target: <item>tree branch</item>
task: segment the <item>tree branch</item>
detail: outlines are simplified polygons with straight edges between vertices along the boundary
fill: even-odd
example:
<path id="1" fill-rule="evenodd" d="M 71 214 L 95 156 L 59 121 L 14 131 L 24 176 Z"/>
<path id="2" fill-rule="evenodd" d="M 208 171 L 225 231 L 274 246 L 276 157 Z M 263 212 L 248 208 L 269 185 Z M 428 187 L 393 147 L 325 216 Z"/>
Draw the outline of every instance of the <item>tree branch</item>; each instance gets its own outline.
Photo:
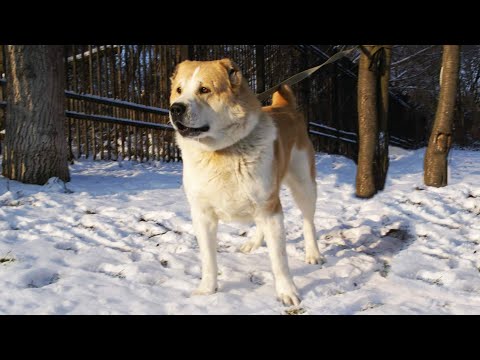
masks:
<path id="1" fill-rule="evenodd" d="M 430 46 L 419 51 L 418 52 L 407 57 L 392 64 L 392 66 L 395 66 L 407 62 L 413 58 L 419 55 L 436 46 L 438 45 L 430 45 Z"/>

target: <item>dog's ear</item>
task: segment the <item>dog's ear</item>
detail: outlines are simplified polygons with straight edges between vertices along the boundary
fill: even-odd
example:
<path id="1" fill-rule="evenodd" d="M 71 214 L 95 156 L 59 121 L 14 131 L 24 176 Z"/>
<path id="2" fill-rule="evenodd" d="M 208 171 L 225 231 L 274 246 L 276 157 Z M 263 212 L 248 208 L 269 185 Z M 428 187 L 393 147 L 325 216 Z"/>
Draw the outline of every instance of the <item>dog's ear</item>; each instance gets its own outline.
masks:
<path id="1" fill-rule="evenodd" d="M 232 85 L 232 87 L 237 87 L 241 85 L 242 81 L 242 75 L 239 68 L 234 62 L 227 58 L 220 60 L 220 63 L 226 68 L 230 82 Z"/>

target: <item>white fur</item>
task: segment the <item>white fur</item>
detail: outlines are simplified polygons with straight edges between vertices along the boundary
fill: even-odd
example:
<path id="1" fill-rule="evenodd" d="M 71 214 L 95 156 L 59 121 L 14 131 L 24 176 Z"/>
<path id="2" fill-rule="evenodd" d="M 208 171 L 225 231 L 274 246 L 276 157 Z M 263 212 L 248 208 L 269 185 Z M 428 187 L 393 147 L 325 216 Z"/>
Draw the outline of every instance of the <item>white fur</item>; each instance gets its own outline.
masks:
<path id="1" fill-rule="evenodd" d="M 177 136 L 178 143 L 182 150 L 182 156 L 184 164 L 183 180 L 187 197 L 192 207 L 204 209 L 211 209 L 218 219 L 225 221 L 252 221 L 256 215 L 257 204 L 265 202 L 270 196 L 272 190 L 273 143 L 276 137 L 276 129 L 272 121 L 257 122 L 254 136 L 249 136 L 237 142 L 232 150 L 229 159 L 219 168 L 219 164 L 210 162 L 210 151 L 194 140 L 184 138 Z"/>
<path id="2" fill-rule="evenodd" d="M 283 216 L 281 212 L 273 215 L 262 211 L 258 205 L 266 202 L 271 197 L 273 186 L 274 142 L 277 136 L 277 130 L 270 118 L 255 122 L 256 126 L 250 134 L 236 143 L 229 150 L 229 160 L 220 164 L 211 160 L 211 150 L 204 149 L 192 140 L 177 136 L 182 152 L 184 167 L 183 179 L 185 191 L 190 204 L 194 226 L 200 248 L 202 264 L 202 280 L 195 294 L 212 294 L 217 288 L 216 241 L 216 229 L 219 220 L 228 221 L 255 221 L 262 240 L 264 235 L 268 246 L 278 297 L 286 304 L 299 305 L 300 299 L 289 270 L 285 247 L 285 232 L 283 226 Z"/>
<path id="3" fill-rule="evenodd" d="M 288 169 L 285 177 L 284 182 L 290 190 L 297 205 L 300 209 L 304 218 L 304 222 L 303 226 L 304 230 L 305 248 L 305 261 L 310 264 L 324 263 L 324 259 L 320 254 L 315 236 L 314 216 L 317 196 L 316 186 L 316 182 L 312 180 L 309 171 L 309 167 L 304 165 L 309 163 L 308 154 L 304 151 L 293 147 Z M 243 244 L 240 249 L 243 252 L 248 253 L 254 251 L 262 245 L 264 238 L 264 232 L 257 224 L 257 228 L 253 238 Z"/>
<path id="4" fill-rule="evenodd" d="M 186 194 L 191 207 L 193 221 L 201 252 L 202 266 L 202 281 L 195 294 L 211 294 L 217 287 L 216 246 L 215 230 L 219 220 L 228 221 L 255 221 L 261 232 L 266 234 L 272 260 L 272 268 L 276 281 L 276 286 L 279 297 L 287 303 L 298 304 L 299 298 L 289 271 L 285 251 L 285 242 L 283 226 L 283 217 L 280 213 L 275 220 L 262 212 L 258 206 L 268 200 L 272 193 L 274 152 L 273 146 L 277 133 L 276 127 L 270 119 L 262 119 L 261 123 L 257 119 L 254 131 L 233 145 L 228 160 L 219 164 L 211 160 L 211 150 L 205 149 L 194 140 L 177 137 L 182 153 L 184 164 L 183 180 Z"/>
<path id="5" fill-rule="evenodd" d="M 231 104 L 221 101 L 205 102 L 198 93 L 198 87 L 203 83 L 197 67 L 193 74 L 190 78 L 179 83 L 182 87 L 182 94 L 174 100 L 186 104 L 187 110 L 182 119 L 183 125 L 194 128 L 198 128 L 208 125 L 210 129 L 194 138 L 184 137 L 177 132 L 177 143 L 181 149 L 184 167 L 183 178 L 185 191 L 190 204 L 194 228 L 199 243 L 202 266 L 202 279 L 198 288 L 193 294 L 211 294 L 217 290 L 216 233 L 219 219 L 226 222 L 235 221 L 256 221 L 257 231 L 255 238 L 242 247 L 242 251 L 249 252 L 260 246 L 265 238 L 268 248 L 278 297 L 287 305 L 299 305 L 300 299 L 288 267 L 282 211 L 273 210 L 267 206 L 278 194 L 273 193 L 279 189 L 275 185 L 276 177 L 275 168 L 274 143 L 279 135 L 273 120 L 259 108 L 255 110 L 248 109 L 240 104 Z M 299 151 L 294 149 L 286 180 L 305 217 L 304 230 L 306 245 L 306 259 L 308 263 L 319 263 L 320 255 L 315 238 L 315 229 L 313 223 L 316 195 L 316 185 L 309 172 L 310 159 L 305 151 Z"/>
<path id="6" fill-rule="evenodd" d="M 310 264 L 315 264 L 324 262 L 323 258 L 320 254 L 315 236 L 314 216 L 316 205 L 317 194 L 316 183 L 311 177 L 309 171 L 309 167 L 305 166 L 309 161 L 307 153 L 294 147 L 292 152 L 288 170 L 286 175 L 284 181 L 291 191 L 297 205 L 300 209 L 304 218 L 304 236 L 305 242 L 306 262 Z"/>

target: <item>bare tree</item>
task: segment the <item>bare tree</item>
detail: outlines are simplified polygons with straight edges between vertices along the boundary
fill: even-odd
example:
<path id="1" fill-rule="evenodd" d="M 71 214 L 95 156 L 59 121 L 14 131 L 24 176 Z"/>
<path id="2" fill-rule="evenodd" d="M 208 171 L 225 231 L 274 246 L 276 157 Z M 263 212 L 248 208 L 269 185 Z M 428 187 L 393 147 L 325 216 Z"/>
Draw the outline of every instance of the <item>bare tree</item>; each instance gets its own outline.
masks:
<path id="1" fill-rule="evenodd" d="M 458 79 L 460 56 L 460 46 L 456 45 L 445 45 L 443 49 L 441 79 L 441 88 L 437 110 L 428 146 L 425 154 L 424 165 L 424 181 L 427 186 L 442 187 L 447 185 L 448 171 L 447 157 L 451 146 L 453 119 Z"/>
<path id="2" fill-rule="evenodd" d="M 388 169 L 388 124 L 387 120 L 388 110 L 388 89 L 390 56 L 391 52 L 391 47 L 369 45 L 362 47 L 362 52 L 359 63 L 358 88 L 359 148 L 356 182 L 356 196 L 362 198 L 370 198 L 379 190 L 383 190 Z"/>
<path id="3" fill-rule="evenodd" d="M 8 45 L 7 50 L 7 105 L 6 130 L 3 156 L 3 176 L 26 183 L 43 184 L 51 177 L 58 177 L 64 181 L 69 181 L 70 177 L 67 162 L 67 150 L 64 124 L 65 120 L 64 111 L 64 74 L 63 45 Z"/>

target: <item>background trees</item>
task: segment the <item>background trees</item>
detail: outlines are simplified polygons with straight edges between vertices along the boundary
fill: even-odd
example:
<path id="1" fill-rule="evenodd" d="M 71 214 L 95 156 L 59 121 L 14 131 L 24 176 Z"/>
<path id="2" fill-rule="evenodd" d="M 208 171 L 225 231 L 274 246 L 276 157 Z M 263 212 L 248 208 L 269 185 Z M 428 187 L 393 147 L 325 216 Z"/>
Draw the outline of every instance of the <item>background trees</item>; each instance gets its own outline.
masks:
<path id="1" fill-rule="evenodd" d="M 390 89 L 395 93 L 403 97 L 405 101 L 417 110 L 424 112 L 427 119 L 428 134 L 432 127 L 437 107 L 440 90 L 440 71 L 442 60 L 442 45 L 393 45 L 390 82 Z M 460 50 L 461 54 L 459 69 L 459 78 L 453 120 L 453 143 L 460 146 L 476 147 L 480 146 L 480 45 L 463 45 Z M 351 45 L 337 45 L 331 47 L 331 51 L 336 51 L 353 46 Z M 351 60 L 358 64 L 360 56 L 359 53 L 351 56 Z"/>

